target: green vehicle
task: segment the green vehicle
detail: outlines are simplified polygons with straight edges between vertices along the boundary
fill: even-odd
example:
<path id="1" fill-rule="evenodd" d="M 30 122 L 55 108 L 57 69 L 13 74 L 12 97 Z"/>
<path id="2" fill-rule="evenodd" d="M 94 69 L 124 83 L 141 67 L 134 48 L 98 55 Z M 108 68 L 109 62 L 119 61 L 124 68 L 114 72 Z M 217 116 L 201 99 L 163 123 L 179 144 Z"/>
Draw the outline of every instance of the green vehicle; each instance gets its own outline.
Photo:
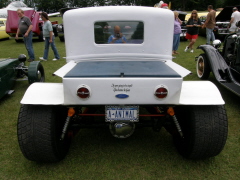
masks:
<path id="1" fill-rule="evenodd" d="M 0 62 L 0 99 L 4 96 L 8 94 L 12 94 L 14 91 L 12 89 L 15 82 L 16 81 L 28 80 L 29 84 L 31 84 L 35 82 L 44 82 L 45 78 L 44 69 L 40 61 L 34 61 L 29 64 L 29 66 L 25 66 L 26 56 L 22 54 L 16 59 L 1 59 Z"/>

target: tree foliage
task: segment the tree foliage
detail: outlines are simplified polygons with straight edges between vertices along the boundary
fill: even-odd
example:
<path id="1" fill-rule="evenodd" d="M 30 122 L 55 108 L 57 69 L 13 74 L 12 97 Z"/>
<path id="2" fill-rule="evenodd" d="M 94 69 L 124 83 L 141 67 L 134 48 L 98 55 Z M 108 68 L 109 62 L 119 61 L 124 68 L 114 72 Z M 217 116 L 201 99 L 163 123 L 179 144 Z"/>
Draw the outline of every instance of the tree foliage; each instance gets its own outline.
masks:
<path id="1" fill-rule="evenodd" d="M 223 4 L 225 6 L 229 6 L 240 5 L 240 1 L 238 0 L 225 0 Z"/>
<path id="2" fill-rule="evenodd" d="M 9 1 L 7 0 L 0 0 L 0 8 L 6 7 L 9 3 Z"/>
<path id="3" fill-rule="evenodd" d="M 30 7 L 34 7 L 36 9 L 40 11 L 44 11 L 48 13 L 51 12 L 55 12 L 59 11 L 59 9 L 67 7 L 84 7 L 99 6 L 120 5 L 127 5 L 148 6 L 152 7 L 157 3 L 159 3 L 159 0 L 23 0 L 25 4 L 26 4 Z M 166 3 L 171 3 L 172 4 L 171 9 L 178 10 L 186 10 L 190 11 L 194 9 L 201 11 L 206 10 L 208 5 L 212 4 L 214 8 L 237 5 L 238 4 L 236 0 L 162 0 Z M 5 7 L 13 0 L 0 0 L 0 8 Z"/>

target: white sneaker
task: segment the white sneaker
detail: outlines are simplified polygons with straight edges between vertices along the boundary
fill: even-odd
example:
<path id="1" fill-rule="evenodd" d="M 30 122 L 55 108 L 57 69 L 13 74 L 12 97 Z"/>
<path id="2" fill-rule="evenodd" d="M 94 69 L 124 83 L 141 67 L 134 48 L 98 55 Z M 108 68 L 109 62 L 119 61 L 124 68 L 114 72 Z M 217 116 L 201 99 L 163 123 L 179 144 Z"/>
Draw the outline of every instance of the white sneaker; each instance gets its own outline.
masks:
<path id="1" fill-rule="evenodd" d="M 187 52 L 189 48 L 187 45 L 184 51 Z"/>
<path id="2" fill-rule="evenodd" d="M 54 58 L 53 61 L 60 60 L 55 58 Z"/>
<path id="3" fill-rule="evenodd" d="M 39 57 L 40 60 L 47 61 L 47 59 L 42 58 L 44 57 Z"/>
<path id="4" fill-rule="evenodd" d="M 193 53 L 194 51 L 192 48 L 190 52 Z"/>

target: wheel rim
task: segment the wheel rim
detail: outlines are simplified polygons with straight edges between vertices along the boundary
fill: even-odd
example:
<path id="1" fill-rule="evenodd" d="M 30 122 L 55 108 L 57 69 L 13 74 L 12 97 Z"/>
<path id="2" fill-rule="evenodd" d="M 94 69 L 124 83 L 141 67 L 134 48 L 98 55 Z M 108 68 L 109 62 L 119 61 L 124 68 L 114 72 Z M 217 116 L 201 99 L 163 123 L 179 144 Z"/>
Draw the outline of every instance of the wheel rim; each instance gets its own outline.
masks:
<path id="1" fill-rule="evenodd" d="M 197 72 L 199 77 L 202 77 L 204 73 L 204 61 L 202 57 L 199 57 L 197 65 Z"/>
<path id="2" fill-rule="evenodd" d="M 43 80 L 43 76 L 41 71 L 39 69 L 37 72 L 37 77 L 39 82 L 42 82 Z"/>

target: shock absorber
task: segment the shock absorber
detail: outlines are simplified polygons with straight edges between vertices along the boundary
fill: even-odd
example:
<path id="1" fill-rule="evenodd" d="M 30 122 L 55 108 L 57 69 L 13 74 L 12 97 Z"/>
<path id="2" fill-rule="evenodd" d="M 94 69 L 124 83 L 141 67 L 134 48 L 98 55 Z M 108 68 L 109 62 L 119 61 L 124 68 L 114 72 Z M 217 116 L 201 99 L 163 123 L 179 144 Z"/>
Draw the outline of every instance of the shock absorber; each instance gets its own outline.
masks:
<path id="1" fill-rule="evenodd" d="M 183 133 L 180 125 L 175 115 L 174 109 L 171 107 L 169 107 L 167 111 L 167 113 L 171 116 L 176 127 L 178 132 L 179 133 L 181 137 L 183 137 Z"/>
<path id="2" fill-rule="evenodd" d="M 61 136 L 61 139 L 59 140 L 63 140 L 65 137 L 65 135 L 66 133 L 71 120 L 71 119 L 75 113 L 75 112 L 74 108 L 70 107 L 68 110 L 68 115 L 66 119 L 65 124 L 64 124 Z"/>

